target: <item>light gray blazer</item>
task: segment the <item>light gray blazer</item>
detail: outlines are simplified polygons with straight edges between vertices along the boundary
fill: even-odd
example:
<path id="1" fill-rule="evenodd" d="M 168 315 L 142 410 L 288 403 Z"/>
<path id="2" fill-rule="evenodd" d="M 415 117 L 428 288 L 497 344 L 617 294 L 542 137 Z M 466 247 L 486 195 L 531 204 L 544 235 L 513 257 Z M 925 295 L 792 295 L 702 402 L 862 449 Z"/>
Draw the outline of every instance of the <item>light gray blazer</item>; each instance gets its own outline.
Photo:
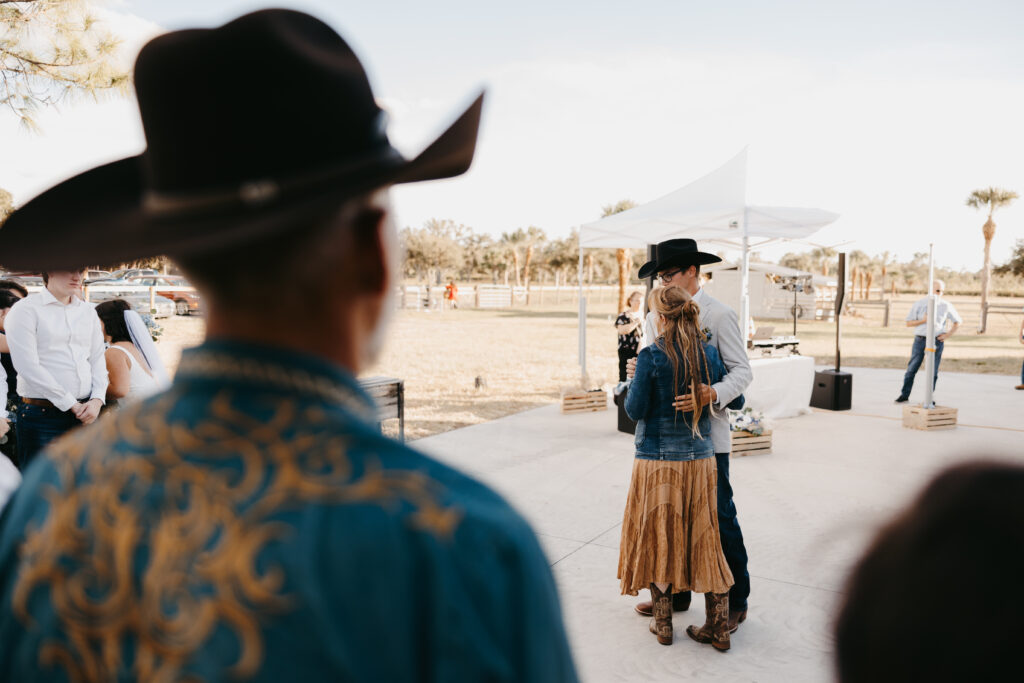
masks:
<path id="1" fill-rule="evenodd" d="M 721 381 L 712 385 L 717 395 L 711 426 L 711 438 L 716 453 L 731 453 L 731 440 L 728 416 L 725 406 L 744 392 L 752 380 L 752 373 L 747 356 L 745 343 L 739 328 L 737 315 L 730 307 L 711 297 L 701 288 L 693 297 L 700 308 L 700 323 L 709 338 L 707 342 L 717 349 L 725 365 L 727 373 Z M 651 344 L 656 337 L 655 313 L 649 312 L 646 319 L 641 347 Z"/>

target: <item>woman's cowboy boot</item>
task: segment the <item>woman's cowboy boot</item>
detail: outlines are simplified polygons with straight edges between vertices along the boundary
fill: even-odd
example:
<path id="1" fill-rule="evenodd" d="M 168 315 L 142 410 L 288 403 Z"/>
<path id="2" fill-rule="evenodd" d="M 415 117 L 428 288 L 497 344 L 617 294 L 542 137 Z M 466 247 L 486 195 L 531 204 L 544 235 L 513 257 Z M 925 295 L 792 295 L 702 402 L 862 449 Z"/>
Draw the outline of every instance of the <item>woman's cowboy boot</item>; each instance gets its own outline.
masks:
<path id="1" fill-rule="evenodd" d="M 692 625 L 687 627 L 686 632 L 688 636 L 700 643 L 709 643 L 713 641 L 712 630 L 712 594 L 704 593 L 705 609 L 705 625 L 698 627 Z"/>
<path id="2" fill-rule="evenodd" d="M 723 652 L 729 650 L 731 645 L 730 639 L 729 606 L 729 597 L 727 592 L 720 594 L 713 594 L 712 619 L 712 633 L 713 639 L 711 643 L 714 648 Z"/>
<path id="3" fill-rule="evenodd" d="M 706 621 L 702 627 L 689 626 L 686 631 L 688 636 L 700 643 L 710 644 L 721 652 L 730 649 L 730 635 L 728 601 L 728 593 L 719 594 L 705 593 Z"/>
<path id="4" fill-rule="evenodd" d="M 650 623 L 650 631 L 657 636 L 658 642 L 664 645 L 671 645 L 673 641 L 671 584 L 664 593 L 658 590 L 653 582 L 650 586 L 653 605 L 653 618 Z"/>

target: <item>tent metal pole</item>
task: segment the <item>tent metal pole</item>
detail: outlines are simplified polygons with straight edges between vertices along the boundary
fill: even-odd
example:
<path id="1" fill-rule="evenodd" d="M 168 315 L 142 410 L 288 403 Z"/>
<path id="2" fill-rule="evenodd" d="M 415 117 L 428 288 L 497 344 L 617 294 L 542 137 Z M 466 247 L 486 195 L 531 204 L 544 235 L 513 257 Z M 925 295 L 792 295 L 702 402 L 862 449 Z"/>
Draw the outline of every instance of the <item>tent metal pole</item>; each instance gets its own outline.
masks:
<path id="1" fill-rule="evenodd" d="M 933 244 L 929 244 L 929 289 L 927 309 L 926 339 L 925 350 L 925 394 L 922 406 L 927 409 L 934 408 L 933 389 L 935 366 L 936 332 L 935 328 L 936 306 L 937 302 L 935 296 L 933 250 Z"/>
<path id="2" fill-rule="evenodd" d="M 749 246 L 748 223 L 748 211 L 746 206 L 744 206 L 742 241 L 742 261 L 741 284 L 741 308 L 739 322 L 741 337 L 745 344 L 748 337 L 749 331 L 750 301 L 749 303 Z"/>
<path id="3" fill-rule="evenodd" d="M 583 247 L 581 242 L 579 245 L 578 268 L 578 288 L 579 294 L 578 299 L 579 309 L 578 313 L 579 323 L 579 361 L 581 376 L 581 386 L 585 389 L 587 375 L 586 366 L 586 301 L 583 291 Z"/>

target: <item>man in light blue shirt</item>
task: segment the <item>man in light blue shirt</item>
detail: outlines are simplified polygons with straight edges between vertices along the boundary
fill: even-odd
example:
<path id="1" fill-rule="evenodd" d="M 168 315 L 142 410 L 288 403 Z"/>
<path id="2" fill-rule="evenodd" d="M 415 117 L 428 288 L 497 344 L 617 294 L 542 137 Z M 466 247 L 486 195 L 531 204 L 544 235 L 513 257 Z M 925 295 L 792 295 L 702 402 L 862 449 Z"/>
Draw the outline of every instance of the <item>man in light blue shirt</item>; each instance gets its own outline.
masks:
<path id="1" fill-rule="evenodd" d="M 915 327 L 915 334 L 910 361 L 904 379 L 902 390 L 895 402 L 900 403 L 908 401 L 916 374 L 923 362 L 926 344 L 928 297 L 924 297 L 914 304 L 906 318 L 908 327 Z M 937 376 L 945 340 L 956 332 L 962 322 L 962 318 L 951 303 L 941 298 L 945 288 L 944 280 L 935 279 L 934 292 L 936 296 L 936 316 L 935 327 L 936 335 L 933 389 L 937 380 Z"/>

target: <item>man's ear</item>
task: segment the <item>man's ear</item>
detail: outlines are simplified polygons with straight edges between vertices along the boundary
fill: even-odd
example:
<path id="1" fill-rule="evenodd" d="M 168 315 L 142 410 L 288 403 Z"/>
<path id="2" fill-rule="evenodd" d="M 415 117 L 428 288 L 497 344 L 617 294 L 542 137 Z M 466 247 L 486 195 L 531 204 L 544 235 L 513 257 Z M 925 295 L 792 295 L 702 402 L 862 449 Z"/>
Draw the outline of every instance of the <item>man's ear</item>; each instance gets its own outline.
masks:
<path id="1" fill-rule="evenodd" d="M 354 266 L 355 282 L 352 283 L 358 292 L 370 294 L 382 294 L 390 284 L 389 279 L 390 274 L 388 260 L 390 256 L 384 235 L 386 212 L 378 208 L 366 208 L 355 218 L 353 228 Z"/>

